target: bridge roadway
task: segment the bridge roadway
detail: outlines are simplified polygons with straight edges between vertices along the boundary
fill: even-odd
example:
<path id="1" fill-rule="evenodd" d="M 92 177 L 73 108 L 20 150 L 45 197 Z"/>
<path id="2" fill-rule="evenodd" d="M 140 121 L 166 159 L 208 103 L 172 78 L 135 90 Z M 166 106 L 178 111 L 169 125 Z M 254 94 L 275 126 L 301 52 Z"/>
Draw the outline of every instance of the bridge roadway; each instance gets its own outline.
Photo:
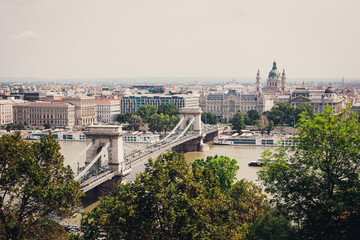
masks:
<path id="1" fill-rule="evenodd" d="M 184 143 L 195 139 L 201 137 L 197 134 L 191 133 L 187 133 L 176 141 L 172 141 L 176 139 L 177 135 L 168 139 L 165 141 L 154 144 L 147 147 L 142 150 L 139 150 L 134 153 L 127 155 L 133 155 L 137 153 L 139 154 L 128 161 L 126 161 L 125 165 L 131 164 L 132 166 L 137 164 L 137 163 L 155 156 L 156 157 L 160 155 L 160 154 L 170 150 L 174 147 Z M 218 130 L 216 129 L 210 129 L 212 130 L 202 131 L 205 133 L 201 134 L 204 136 L 210 133 L 216 132 Z"/>
<path id="2" fill-rule="evenodd" d="M 144 160 L 148 160 L 150 158 L 155 158 L 164 152 L 171 151 L 173 147 L 177 146 L 184 143 L 201 137 L 200 135 L 192 132 L 188 132 L 175 141 L 174 140 L 179 136 L 175 135 L 165 140 L 146 147 L 144 149 L 133 152 L 125 157 L 125 161 L 125 167 L 132 169 L 129 175 L 125 179 L 129 181 L 135 180 L 136 174 L 144 171 L 145 167 L 145 163 Z M 81 182 L 81 188 L 84 193 L 101 184 L 113 178 L 117 174 L 108 170 L 98 175 L 90 178 L 87 180 Z M 203 129 L 203 130 L 201 135 L 205 137 L 208 134 L 218 131 L 218 129 L 213 128 Z M 128 160 L 126 159 L 126 158 L 132 157 Z"/>
<path id="3" fill-rule="evenodd" d="M 161 154 L 172 150 L 172 148 L 183 143 L 193 140 L 200 137 L 199 135 L 195 134 L 187 134 L 182 137 L 175 142 L 171 142 L 171 140 L 174 140 L 173 136 L 169 141 L 170 142 L 165 142 L 159 146 L 155 146 L 158 144 L 153 145 L 152 151 L 151 149 L 147 149 L 148 153 L 143 155 L 139 155 L 135 158 L 126 163 L 131 165 L 132 170 L 129 175 L 124 178 L 128 181 L 132 181 L 135 180 L 137 174 L 141 172 L 144 172 L 145 168 L 145 163 L 147 163 L 143 160 L 148 160 L 149 158 L 153 158 L 153 159 L 157 157 Z M 204 136 L 210 133 L 212 133 L 218 131 L 218 129 L 210 129 L 202 132 Z"/>

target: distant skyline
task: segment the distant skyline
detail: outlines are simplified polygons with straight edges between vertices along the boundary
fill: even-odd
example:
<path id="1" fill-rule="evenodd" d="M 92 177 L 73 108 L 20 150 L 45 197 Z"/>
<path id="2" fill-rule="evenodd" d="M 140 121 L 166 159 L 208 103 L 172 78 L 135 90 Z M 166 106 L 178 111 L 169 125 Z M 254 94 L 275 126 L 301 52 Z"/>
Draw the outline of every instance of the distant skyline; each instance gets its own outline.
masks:
<path id="1" fill-rule="evenodd" d="M 280 71 L 284 68 L 289 79 L 346 79 L 360 79 L 359 57 L 360 53 L 360 0 L 256 0 L 252 1 L 240 0 L 33 0 L 0 0 L 0 79 L 11 78 L 43 78 L 47 79 L 92 78 L 194 78 L 235 78 L 254 79 L 259 68 L 263 82 L 265 81 L 275 59 Z"/>

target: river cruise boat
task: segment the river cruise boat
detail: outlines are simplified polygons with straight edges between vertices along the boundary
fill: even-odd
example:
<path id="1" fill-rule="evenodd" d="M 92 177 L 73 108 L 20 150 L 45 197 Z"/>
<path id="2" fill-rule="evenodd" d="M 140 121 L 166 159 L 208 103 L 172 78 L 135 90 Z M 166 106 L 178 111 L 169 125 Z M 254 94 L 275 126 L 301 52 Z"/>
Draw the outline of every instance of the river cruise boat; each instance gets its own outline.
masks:
<path id="1" fill-rule="evenodd" d="M 292 140 L 290 135 L 276 136 L 259 136 L 247 134 L 245 134 L 238 136 L 239 135 L 233 136 L 223 135 L 214 138 L 214 144 L 221 145 L 231 145 L 252 146 L 289 146 L 293 145 L 293 140 Z"/>
<path id="2" fill-rule="evenodd" d="M 257 159 L 256 161 L 252 161 L 248 163 L 248 166 L 261 167 L 265 165 L 261 158 Z"/>
<path id="3" fill-rule="evenodd" d="M 86 141 L 86 135 L 81 132 L 64 131 L 60 131 L 54 130 L 53 132 L 52 130 L 51 132 L 56 140 L 61 141 Z M 44 130 L 46 131 L 34 132 L 33 132 L 27 135 L 26 138 L 26 139 L 31 140 L 40 140 L 41 137 L 46 137 L 49 133 L 50 131 L 48 131 Z"/>

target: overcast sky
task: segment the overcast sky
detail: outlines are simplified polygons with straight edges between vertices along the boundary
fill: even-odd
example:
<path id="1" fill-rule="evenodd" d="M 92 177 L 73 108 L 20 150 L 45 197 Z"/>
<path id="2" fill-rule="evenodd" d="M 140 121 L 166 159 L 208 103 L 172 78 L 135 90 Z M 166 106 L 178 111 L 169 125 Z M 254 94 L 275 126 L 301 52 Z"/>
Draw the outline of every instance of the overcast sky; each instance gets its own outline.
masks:
<path id="1" fill-rule="evenodd" d="M 305 78 L 360 78 L 360 0 L 354 0 L 0 0 L 0 77 L 86 78 L 117 77 L 249 77 L 254 78 L 259 68 L 264 80 L 271 69 L 273 60 L 277 61 L 279 70 L 285 69 L 288 77 Z"/>

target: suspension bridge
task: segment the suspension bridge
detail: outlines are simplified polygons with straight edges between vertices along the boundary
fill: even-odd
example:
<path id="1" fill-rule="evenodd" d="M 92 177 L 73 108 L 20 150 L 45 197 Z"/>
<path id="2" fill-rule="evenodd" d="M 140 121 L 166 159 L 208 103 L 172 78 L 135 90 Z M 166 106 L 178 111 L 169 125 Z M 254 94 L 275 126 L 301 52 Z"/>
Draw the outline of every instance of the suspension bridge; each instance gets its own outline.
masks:
<path id="1" fill-rule="evenodd" d="M 176 126 L 163 138 L 157 142 L 144 147 L 137 147 L 123 142 L 122 137 L 123 134 L 122 127 L 117 125 L 97 125 L 89 126 L 84 133 L 87 137 L 87 147 L 74 160 L 70 165 L 74 166 L 78 165 L 81 158 L 86 154 L 85 167 L 79 168 L 75 179 L 81 182 L 81 188 L 85 193 L 107 181 L 115 177 L 122 177 L 128 175 L 137 164 L 143 163 L 150 158 L 155 158 L 162 153 L 173 150 L 180 151 L 199 151 L 206 150 L 207 145 L 202 141 L 213 139 L 217 134 L 218 128 L 201 122 L 201 108 L 183 108 L 179 110 L 180 116 L 180 120 Z"/>

